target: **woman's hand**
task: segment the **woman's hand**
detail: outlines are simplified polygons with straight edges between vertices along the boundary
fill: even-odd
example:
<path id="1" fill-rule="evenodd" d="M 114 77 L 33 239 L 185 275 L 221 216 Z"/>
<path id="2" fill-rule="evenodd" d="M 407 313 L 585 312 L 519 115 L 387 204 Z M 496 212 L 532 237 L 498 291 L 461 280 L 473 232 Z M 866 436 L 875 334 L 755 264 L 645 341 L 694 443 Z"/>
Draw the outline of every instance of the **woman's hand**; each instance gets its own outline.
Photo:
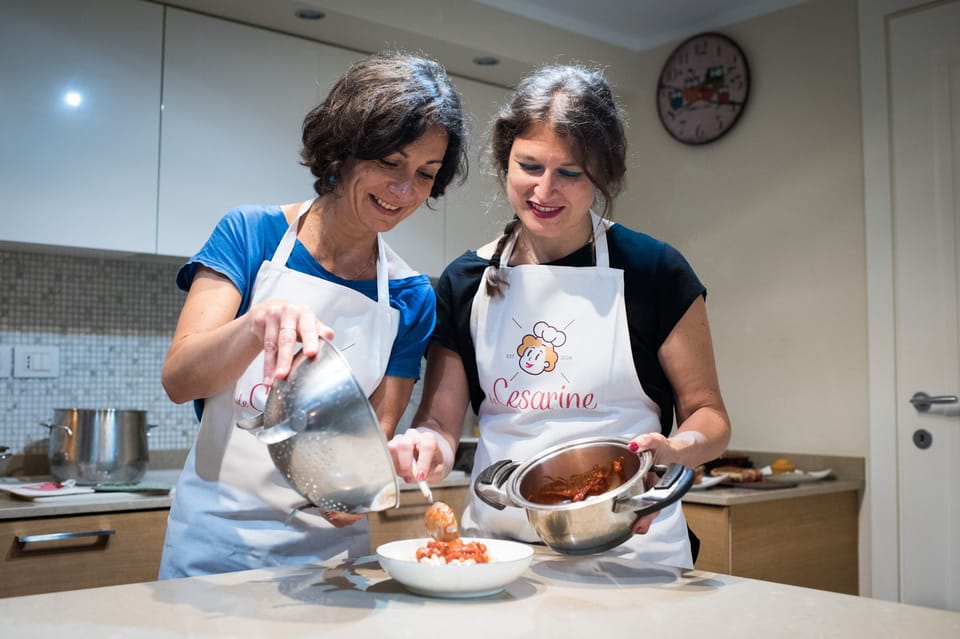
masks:
<path id="1" fill-rule="evenodd" d="M 335 527 L 338 528 L 343 528 L 354 524 L 364 518 L 366 515 L 345 513 L 333 511 L 320 511 L 320 515 Z"/>
<path id="2" fill-rule="evenodd" d="M 450 444 L 432 429 L 421 428 L 409 428 L 401 434 L 394 437 L 387 443 L 398 476 L 407 482 L 423 480 L 430 481 L 438 481 L 447 475 L 452 468 L 453 454 Z"/>
<path id="3" fill-rule="evenodd" d="M 329 340 L 333 339 L 334 333 L 332 329 L 318 319 L 310 308 L 304 305 L 280 300 L 274 300 L 251 307 L 247 313 L 249 329 L 262 344 L 264 355 L 263 371 L 264 375 L 264 384 L 271 385 L 275 380 L 284 378 L 289 374 L 299 341 L 305 356 L 311 357 L 317 354 L 321 337 Z"/>
<path id="4" fill-rule="evenodd" d="M 635 534 L 646 534 L 649 530 L 653 522 L 662 511 L 658 510 L 652 513 L 638 517 L 632 524 L 632 529 Z M 655 472 L 649 471 L 644 478 L 644 489 L 647 490 L 653 487 L 659 481 L 659 477 Z"/>

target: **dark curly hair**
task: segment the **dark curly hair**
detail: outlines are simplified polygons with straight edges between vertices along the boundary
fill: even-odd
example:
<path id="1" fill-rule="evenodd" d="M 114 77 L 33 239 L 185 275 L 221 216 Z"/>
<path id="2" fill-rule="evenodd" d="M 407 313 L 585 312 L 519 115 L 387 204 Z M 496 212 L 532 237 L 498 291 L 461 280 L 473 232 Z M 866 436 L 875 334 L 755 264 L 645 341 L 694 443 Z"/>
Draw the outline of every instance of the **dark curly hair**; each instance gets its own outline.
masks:
<path id="1" fill-rule="evenodd" d="M 416 141 L 430 126 L 440 126 L 447 134 L 447 148 L 430 193 L 431 198 L 441 197 L 454 177 L 463 182 L 467 174 L 466 140 L 467 133 L 460 98 L 442 66 L 433 60 L 396 51 L 386 51 L 366 57 L 353 64 L 335 84 L 324 101 L 308 113 L 304 120 L 302 134 L 301 164 L 308 167 L 315 177 L 314 188 L 319 196 L 335 190 L 345 162 L 351 159 L 378 160 Z"/>
<path id="2" fill-rule="evenodd" d="M 599 193 L 604 218 L 611 214 L 615 197 L 621 192 L 625 181 L 627 144 L 623 115 L 615 101 L 613 93 L 602 71 L 578 65 L 550 65 L 538 69 L 521 81 L 515 90 L 510 101 L 500 109 L 493 123 L 491 135 L 491 161 L 501 187 L 505 188 L 511 150 L 515 139 L 536 124 L 546 124 L 559 136 L 570 141 L 575 158 Z M 494 253 L 498 256 L 520 222 L 515 216 L 506 226 Z M 499 295 L 503 280 L 496 272 L 487 282 L 487 290 L 493 295 Z"/>

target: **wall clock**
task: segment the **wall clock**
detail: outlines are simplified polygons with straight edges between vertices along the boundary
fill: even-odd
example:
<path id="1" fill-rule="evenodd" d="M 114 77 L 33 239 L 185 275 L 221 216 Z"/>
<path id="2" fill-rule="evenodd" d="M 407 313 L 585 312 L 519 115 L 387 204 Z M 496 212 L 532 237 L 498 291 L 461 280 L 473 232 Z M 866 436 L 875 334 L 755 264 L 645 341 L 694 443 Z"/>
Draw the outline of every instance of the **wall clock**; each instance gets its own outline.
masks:
<path id="1" fill-rule="evenodd" d="M 747 60 L 742 50 L 732 39 L 717 33 L 702 33 L 685 40 L 671 54 L 662 68 L 657 89 L 657 108 L 661 122 L 670 135 L 684 144 L 699 145 L 715 141 L 729 131 L 739 119 L 746 105 L 749 94 L 750 78 Z"/>

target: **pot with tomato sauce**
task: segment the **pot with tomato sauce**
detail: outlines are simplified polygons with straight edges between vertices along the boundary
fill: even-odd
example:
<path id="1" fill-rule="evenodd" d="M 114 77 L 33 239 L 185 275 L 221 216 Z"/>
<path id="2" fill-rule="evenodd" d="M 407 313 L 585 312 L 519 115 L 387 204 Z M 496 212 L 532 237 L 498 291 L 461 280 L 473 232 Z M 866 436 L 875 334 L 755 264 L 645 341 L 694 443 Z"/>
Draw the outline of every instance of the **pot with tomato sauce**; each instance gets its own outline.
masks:
<path id="1" fill-rule="evenodd" d="M 627 541 L 633 534 L 633 524 L 638 517 L 655 512 L 680 499 L 692 486 L 695 476 L 694 470 L 675 463 L 667 467 L 653 466 L 651 451 L 629 452 L 627 439 L 611 437 L 589 437 L 555 446 L 526 461 L 501 460 L 482 470 L 474 483 L 474 492 L 486 503 L 499 510 L 509 507 L 524 508 L 529 522 L 542 541 L 554 551 L 569 554 L 591 554 L 605 551 Z M 650 471 L 660 477 L 653 487 L 646 489 L 644 479 Z"/>

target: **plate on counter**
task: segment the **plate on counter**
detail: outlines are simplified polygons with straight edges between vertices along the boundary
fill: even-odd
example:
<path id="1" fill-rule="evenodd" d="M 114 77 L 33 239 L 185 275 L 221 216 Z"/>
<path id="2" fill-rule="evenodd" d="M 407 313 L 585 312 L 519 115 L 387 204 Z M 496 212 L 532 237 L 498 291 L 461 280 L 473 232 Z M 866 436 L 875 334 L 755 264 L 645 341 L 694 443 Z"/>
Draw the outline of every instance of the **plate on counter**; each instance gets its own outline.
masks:
<path id="1" fill-rule="evenodd" d="M 713 476 L 703 476 L 700 482 L 692 485 L 690 490 L 704 490 L 710 488 L 719 484 L 726 480 L 728 476 L 726 473 L 721 475 Z"/>
<path id="2" fill-rule="evenodd" d="M 766 480 L 785 483 L 797 483 L 812 482 L 824 479 L 831 475 L 832 470 L 831 468 L 815 471 L 805 471 L 799 470 L 769 475 L 764 477 Z"/>

